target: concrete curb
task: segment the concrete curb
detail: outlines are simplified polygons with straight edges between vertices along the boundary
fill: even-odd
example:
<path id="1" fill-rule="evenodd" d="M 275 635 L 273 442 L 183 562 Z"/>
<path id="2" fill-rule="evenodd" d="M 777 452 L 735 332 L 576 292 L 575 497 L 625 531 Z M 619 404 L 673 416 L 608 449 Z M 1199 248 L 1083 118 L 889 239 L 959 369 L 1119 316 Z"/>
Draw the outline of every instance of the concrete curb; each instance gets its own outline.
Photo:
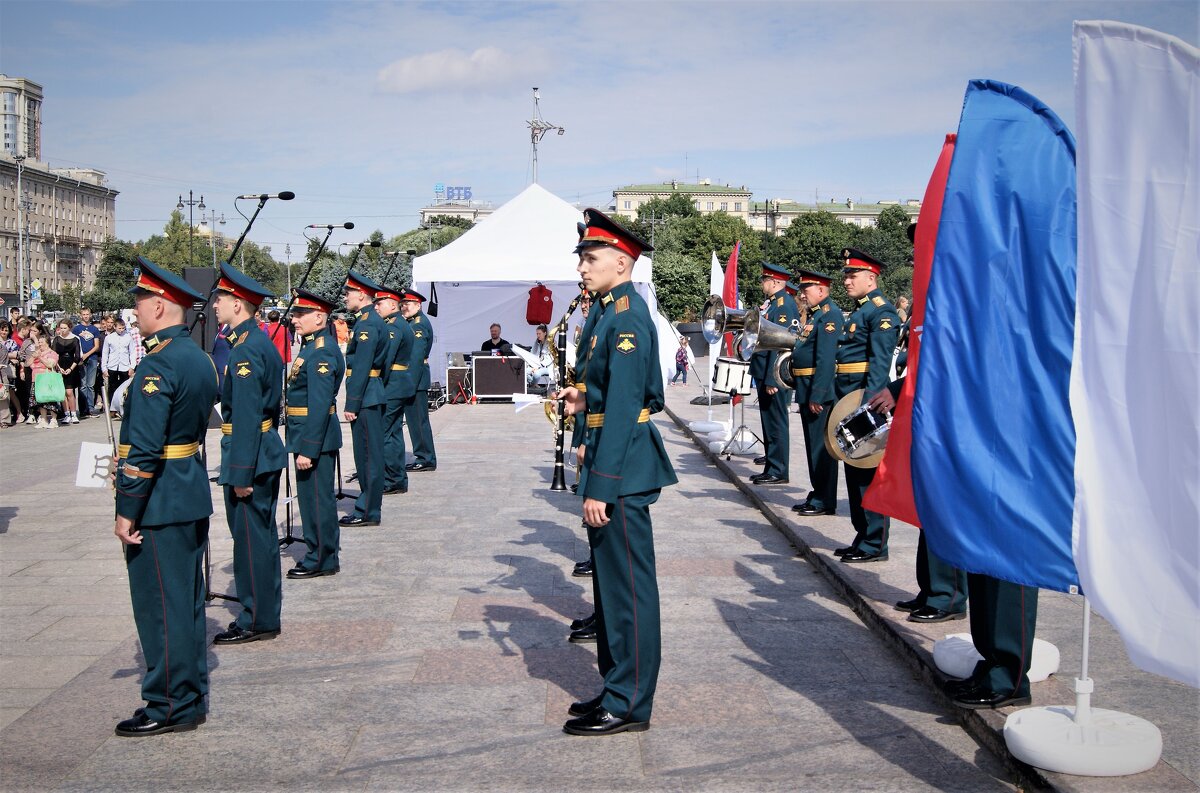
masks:
<path id="1" fill-rule="evenodd" d="M 958 712 L 959 721 L 972 736 L 1001 759 L 1023 787 L 1051 791 L 1073 791 L 1073 787 L 1055 784 L 1041 771 L 1019 760 L 1010 753 L 1003 736 L 1003 728 L 1006 716 L 992 710 L 965 710 L 954 707 L 940 686 L 948 679 L 936 667 L 929 653 L 908 641 L 890 621 L 880 616 L 849 579 L 842 574 L 839 563 L 834 563 L 832 557 L 814 551 L 758 494 L 753 488 L 703 442 L 674 411 L 664 405 L 664 411 L 729 481 L 740 490 L 774 527 L 787 538 L 797 551 L 841 596 L 862 621 L 905 661 L 910 668 L 946 706 Z"/>

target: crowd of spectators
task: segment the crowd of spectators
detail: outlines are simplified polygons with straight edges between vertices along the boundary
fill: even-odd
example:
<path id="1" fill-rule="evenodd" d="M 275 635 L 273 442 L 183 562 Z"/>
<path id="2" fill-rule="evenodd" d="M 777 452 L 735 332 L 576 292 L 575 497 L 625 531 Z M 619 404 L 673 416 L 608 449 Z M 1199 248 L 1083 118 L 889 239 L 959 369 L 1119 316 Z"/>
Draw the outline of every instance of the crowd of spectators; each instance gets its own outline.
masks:
<path id="1" fill-rule="evenodd" d="M 118 386 L 132 375 L 144 355 L 135 319 L 128 323 L 119 315 L 106 315 L 94 320 L 91 310 L 83 309 L 75 319 L 62 318 L 50 326 L 42 318 L 21 315 L 18 309 L 12 308 L 7 319 L 0 320 L 0 429 L 19 425 L 49 429 L 73 425 L 103 412 L 103 394 L 111 398 Z M 39 386 L 38 378 L 52 375 Z"/>

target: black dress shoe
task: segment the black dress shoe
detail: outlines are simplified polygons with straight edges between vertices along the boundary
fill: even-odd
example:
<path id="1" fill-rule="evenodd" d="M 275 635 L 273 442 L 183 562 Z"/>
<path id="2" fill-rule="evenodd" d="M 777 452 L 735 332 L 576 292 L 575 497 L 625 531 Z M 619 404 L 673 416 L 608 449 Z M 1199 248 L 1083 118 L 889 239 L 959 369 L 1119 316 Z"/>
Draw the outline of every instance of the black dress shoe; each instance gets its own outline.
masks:
<path id="1" fill-rule="evenodd" d="M 934 607 L 926 605 L 912 611 L 907 618 L 908 621 L 919 623 L 936 623 L 957 620 L 961 620 L 966 618 L 966 612 L 950 612 Z"/>
<path id="2" fill-rule="evenodd" d="M 618 718 L 602 707 L 597 707 L 586 715 L 567 721 L 563 728 L 564 732 L 574 735 L 605 735 L 628 731 L 635 732 L 646 731 L 649 727 L 649 722 L 640 722 Z"/>
<path id="3" fill-rule="evenodd" d="M 286 577 L 290 579 L 306 579 L 318 577 L 335 575 L 340 572 L 340 568 L 335 568 L 328 570 L 309 570 L 302 567 L 298 566 L 287 571 Z"/>
<path id="4" fill-rule="evenodd" d="M 570 485 L 570 490 L 573 494 L 577 494 L 578 490 L 578 483 L 575 483 Z"/>
<path id="5" fill-rule="evenodd" d="M 241 644 L 255 641 L 272 639 L 280 634 L 280 630 L 253 630 L 240 628 L 233 624 L 228 631 L 217 634 L 214 638 L 213 645 L 228 645 Z"/>
<path id="6" fill-rule="evenodd" d="M 146 714 L 144 708 L 139 708 L 132 718 L 121 721 L 115 729 L 115 735 L 123 737 L 143 737 L 172 732 L 183 732 L 195 730 L 198 726 L 205 723 L 207 717 L 202 715 L 190 721 L 162 722 L 153 721 Z"/>
<path id="7" fill-rule="evenodd" d="M 792 507 L 792 510 L 803 516 L 832 515 L 836 515 L 836 508 L 832 507 L 814 507 L 809 501 L 801 504 L 797 504 Z"/>
<path id="8" fill-rule="evenodd" d="M 833 551 L 833 555 L 839 558 L 843 557 L 847 554 L 857 550 L 852 546 L 847 547 L 839 548 Z"/>
<path id="9" fill-rule="evenodd" d="M 408 489 L 406 485 L 396 485 L 383 490 L 383 495 L 396 494 L 404 494 L 408 492 Z"/>
<path id="10" fill-rule="evenodd" d="M 974 691 L 979 688 L 979 684 L 972 678 L 956 679 L 949 680 L 942 685 L 943 692 L 952 699 L 966 693 Z"/>
<path id="11" fill-rule="evenodd" d="M 577 577 L 591 577 L 594 573 L 594 567 L 591 559 L 589 559 L 575 564 L 572 572 L 572 576 Z"/>
<path id="12" fill-rule="evenodd" d="M 999 693 L 983 687 L 975 687 L 953 697 L 952 701 L 956 706 L 971 710 L 982 709 L 994 709 L 1006 707 L 1030 705 L 1032 701 L 1031 696 L 1015 696 L 1015 692 Z"/>
<path id="13" fill-rule="evenodd" d="M 568 709 L 568 714 L 575 717 L 579 717 L 584 716 L 590 713 L 600 706 L 604 693 L 602 690 L 601 694 L 590 700 L 572 703 Z"/>
<path id="14" fill-rule="evenodd" d="M 436 464 L 421 462 L 415 462 L 405 466 L 406 470 L 412 472 L 428 472 L 435 471 L 437 467 Z"/>
<path id="15" fill-rule="evenodd" d="M 568 641 L 572 643 L 595 643 L 598 639 L 598 631 L 594 623 L 573 631 L 569 635 Z"/>
<path id="16" fill-rule="evenodd" d="M 591 627 L 595 625 L 596 621 L 596 614 L 594 613 L 591 615 L 582 619 L 573 620 L 570 626 L 571 631 L 577 631 L 587 627 Z"/>
<path id="17" fill-rule="evenodd" d="M 341 526 L 380 526 L 380 521 L 368 521 L 365 516 L 357 515 L 348 515 L 343 517 L 338 521 Z"/>
<path id="18" fill-rule="evenodd" d="M 789 482 L 789 478 L 765 474 L 758 477 L 752 477 L 751 480 L 754 484 L 761 485 L 785 484 Z"/>
<path id="19" fill-rule="evenodd" d="M 917 597 L 912 599 L 903 601 L 899 601 L 894 604 L 894 608 L 899 611 L 908 612 L 912 612 L 922 608 L 924 605 L 924 601 L 919 597 Z"/>
<path id="20" fill-rule="evenodd" d="M 841 561 L 844 563 L 856 564 L 854 563 L 865 563 L 887 561 L 888 557 L 888 552 L 879 552 L 873 553 L 855 549 L 851 549 L 841 556 Z"/>
<path id="21" fill-rule="evenodd" d="M 767 462 L 767 456 L 756 457 L 752 462 L 756 465 L 765 465 Z"/>

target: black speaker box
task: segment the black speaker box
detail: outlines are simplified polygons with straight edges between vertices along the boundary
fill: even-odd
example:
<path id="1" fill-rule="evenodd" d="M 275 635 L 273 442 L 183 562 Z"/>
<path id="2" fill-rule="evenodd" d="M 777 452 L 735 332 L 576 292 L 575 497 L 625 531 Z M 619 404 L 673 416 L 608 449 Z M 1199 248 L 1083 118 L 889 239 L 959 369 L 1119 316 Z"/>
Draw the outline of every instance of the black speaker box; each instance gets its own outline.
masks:
<path id="1" fill-rule="evenodd" d="M 186 311 L 186 321 L 191 330 L 192 338 L 205 352 L 212 353 L 212 343 L 217 327 L 215 315 L 210 303 L 204 313 L 204 318 L 196 322 L 200 308 L 206 304 L 201 300 Z M 217 271 L 213 268 L 185 267 L 183 275 L 187 284 L 203 295 L 208 295 L 214 287 L 217 277 Z"/>

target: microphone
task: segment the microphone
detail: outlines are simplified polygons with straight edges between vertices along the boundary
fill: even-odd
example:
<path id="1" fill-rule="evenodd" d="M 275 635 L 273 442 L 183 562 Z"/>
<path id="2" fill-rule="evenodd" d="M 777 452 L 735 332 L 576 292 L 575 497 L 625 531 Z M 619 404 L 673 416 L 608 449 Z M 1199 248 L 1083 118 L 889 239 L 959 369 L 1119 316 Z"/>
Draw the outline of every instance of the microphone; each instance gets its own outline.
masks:
<path id="1" fill-rule="evenodd" d="M 349 230 L 354 228 L 355 224 L 352 222 L 345 222 L 347 223 L 333 225 L 321 224 L 311 224 L 305 227 L 308 228 L 323 228 L 331 230 L 338 228 L 343 228 Z"/>
<path id="2" fill-rule="evenodd" d="M 255 199 L 263 201 L 274 198 L 286 201 L 291 200 L 295 198 L 295 193 L 290 191 L 284 191 L 277 194 L 250 194 L 237 196 L 237 200 L 251 200 Z"/>
<path id="3" fill-rule="evenodd" d="M 377 240 L 371 240 L 358 243 L 358 246 L 360 249 L 364 247 L 370 247 L 377 248 L 382 247 L 382 242 Z"/>

